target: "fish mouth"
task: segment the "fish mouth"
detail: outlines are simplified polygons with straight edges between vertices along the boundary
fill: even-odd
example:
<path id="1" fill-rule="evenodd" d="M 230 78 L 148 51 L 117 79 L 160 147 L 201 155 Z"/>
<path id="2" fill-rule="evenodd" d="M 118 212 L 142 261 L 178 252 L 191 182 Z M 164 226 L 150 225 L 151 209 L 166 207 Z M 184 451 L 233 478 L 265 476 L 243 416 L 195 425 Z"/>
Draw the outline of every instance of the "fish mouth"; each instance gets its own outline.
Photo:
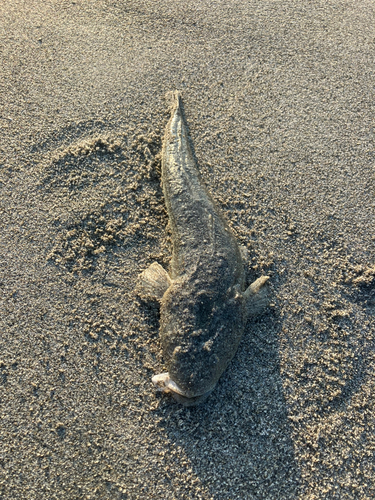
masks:
<path id="1" fill-rule="evenodd" d="M 187 396 L 183 390 L 171 379 L 168 372 L 167 372 L 152 376 L 152 381 L 155 386 L 162 392 L 171 394 L 176 401 L 185 406 L 194 406 L 199 404 L 205 401 L 212 391 L 213 389 L 208 391 L 203 394 L 191 397 Z"/>
<path id="2" fill-rule="evenodd" d="M 168 393 L 173 392 L 183 396 L 186 397 L 185 393 L 184 392 L 170 377 L 168 372 L 166 372 L 154 376 L 152 377 L 152 381 L 155 386 L 161 391 L 165 393 Z"/>

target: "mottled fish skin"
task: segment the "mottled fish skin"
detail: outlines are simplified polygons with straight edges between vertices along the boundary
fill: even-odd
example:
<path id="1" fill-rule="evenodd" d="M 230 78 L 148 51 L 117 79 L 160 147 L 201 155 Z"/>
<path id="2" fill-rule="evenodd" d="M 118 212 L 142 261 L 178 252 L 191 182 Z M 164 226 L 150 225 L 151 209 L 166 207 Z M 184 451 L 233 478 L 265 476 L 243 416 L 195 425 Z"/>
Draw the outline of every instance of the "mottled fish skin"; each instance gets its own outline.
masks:
<path id="1" fill-rule="evenodd" d="M 231 263 L 231 268 L 237 282 L 243 280 L 243 265 L 239 248 L 235 238 L 210 196 L 200 181 L 197 166 L 195 161 L 182 111 L 181 98 L 177 92 L 175 98 L 175 107 L 168 125 L 164 140 L 162 155 L 162 181 L 164 194 L 172 231 L 173 244 L 172 279 L 195 270 L 201 257 L 206 256 L 208 267 L 201 272 L 205 273 L 212 266 L 219 256 L 225 256 Z"/>
<path id="2" fill-rule="evenodd" d="M 241 251 L 234 235 L 217 207 L 200 180 L 183 113 L 180 95 L 176 92 L 174 96 L 174 107 L 167 127 L 162 150 L 162 184 L 172 233 L 173 251 L 170 276 L 155 262 L 152 267 L 152 282 L 161 282 L 165 273 L 165 291 L 160 285 L 160 335 L 164 359 L 169 373 L 155 376 L 152 380 L 165 391 L 170 391 L 178 401 L 186 405 L 197 404 L 210 393 L 235 354 L 242 336 L 247 315 L 246 303 L 250 292 L 244 292 L 245 274 Z M 263 289 L 268 277 L 264 277 L 262 283 L 251 290 L 250 295 L 256 296 L 259 288 Z M 151 276 L 145 272 L 145 281 Z"/>
<path id="3" fill-rule="evenodd" d="M 220 376 L 236 352 L 244 327 L 243 299 L 239 293 L 244 283 L 244 267 L 239 247 L 234 236 L 200 181 L 182 110 L 181 99 L 177 93 L 174 110 L 165 135 L 162 156 L 162 180 L 167 209 L 170 220 L 173 244 L 172 277 L 173 283 L 164 296 L 161 305 L 161 323 L 160 330 L 163 352 L 170 377 L 185 393 L 186 397 L 195 397 L 212 390 Z"/>

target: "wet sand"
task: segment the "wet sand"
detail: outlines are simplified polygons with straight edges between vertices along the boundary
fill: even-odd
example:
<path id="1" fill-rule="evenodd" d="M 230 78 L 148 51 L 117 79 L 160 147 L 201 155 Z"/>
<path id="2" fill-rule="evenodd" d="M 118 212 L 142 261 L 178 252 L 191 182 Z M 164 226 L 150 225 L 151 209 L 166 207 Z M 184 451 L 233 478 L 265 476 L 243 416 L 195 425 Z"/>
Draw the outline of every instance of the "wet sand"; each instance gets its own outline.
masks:
<path id="1" fill-rule="evenodd" d="M 368 1 L 207 1 L 11 1 L 0 4 L 0 39 L 2 74 L 0 81 L 1 224 L 0 239 L 1 340 L 0 361 L 0 499 L 173 499 L 258 500 L 369 499 L 374 497 L 375 240 L 374 189 L 374 5 Z M 248 283 L 263 274 L 271 275 L 272 305 L 263 317 L 248 323 L 238 353 L 205 405 L 187 409 L 155 391 L 150 378 L 164 369 L 158 334 L 158 309 L 134 296 L 137 275 L 155 260 L 168 268 L 171 255 L 170 235 L 160 182 L 160 148 L 168 114 L 167 91 L 180 89 L 201 175 L 241 243 L 249 248 Z"/>

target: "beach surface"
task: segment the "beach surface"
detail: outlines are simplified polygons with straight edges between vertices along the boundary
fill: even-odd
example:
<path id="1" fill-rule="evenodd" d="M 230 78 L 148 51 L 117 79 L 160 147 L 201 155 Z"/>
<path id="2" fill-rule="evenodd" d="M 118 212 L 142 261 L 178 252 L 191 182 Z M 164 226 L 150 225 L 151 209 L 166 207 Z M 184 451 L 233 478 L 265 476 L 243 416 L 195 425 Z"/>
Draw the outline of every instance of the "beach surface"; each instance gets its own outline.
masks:
<path id="1" fill-rule="evenodd" d="M 372 1 L 218 0 L 96 0 L 3 0 L 0 5 L 1 76 L 0 81 L 0 500 L 112 500 L 123 499 L 286 500 L 369 499 L 375 498 L 375 238 L 374 119 L 375 7 Z M 143 302 L 134 293 L 138 274 L 155 261 L 168 268 L 171 257 L 171 240 L 160 180 L 160 151 L 170 105 L 168 92 L 180 90 L 201 177 L 241 243 L 248 248 L 247 282 L 269 274 L 272 293 L 271 305 L 263 316 L 248 322 L 238 352 L 205 405 L 187 409 L 155 390 L 150 377 L 165 370 L 158 334 L 159 318 L 156 304 Z"/>

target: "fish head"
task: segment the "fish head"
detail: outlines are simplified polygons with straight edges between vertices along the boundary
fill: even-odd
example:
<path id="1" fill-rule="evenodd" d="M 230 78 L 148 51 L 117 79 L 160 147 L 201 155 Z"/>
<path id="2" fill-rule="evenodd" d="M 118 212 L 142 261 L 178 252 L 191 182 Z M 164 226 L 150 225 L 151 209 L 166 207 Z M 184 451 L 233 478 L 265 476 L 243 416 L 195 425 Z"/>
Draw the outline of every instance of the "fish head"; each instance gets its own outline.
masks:
<path id="1" fill-rule="evenodd" d="M 243 329 L 242 297 L 234 289 L 227 293 L 221 293 L 206 287 L 190 287 L 185 283 L 172 284 L 162 299 L 160 330 L 160 335 L 164 358 L 168 372 L 154 377 L 153 382 L 164 392 L 171 393 L 174 398 L 183 404 L 192 403 L 197 404 L 205 399 L 212 391 L 236 351 Z"/>

